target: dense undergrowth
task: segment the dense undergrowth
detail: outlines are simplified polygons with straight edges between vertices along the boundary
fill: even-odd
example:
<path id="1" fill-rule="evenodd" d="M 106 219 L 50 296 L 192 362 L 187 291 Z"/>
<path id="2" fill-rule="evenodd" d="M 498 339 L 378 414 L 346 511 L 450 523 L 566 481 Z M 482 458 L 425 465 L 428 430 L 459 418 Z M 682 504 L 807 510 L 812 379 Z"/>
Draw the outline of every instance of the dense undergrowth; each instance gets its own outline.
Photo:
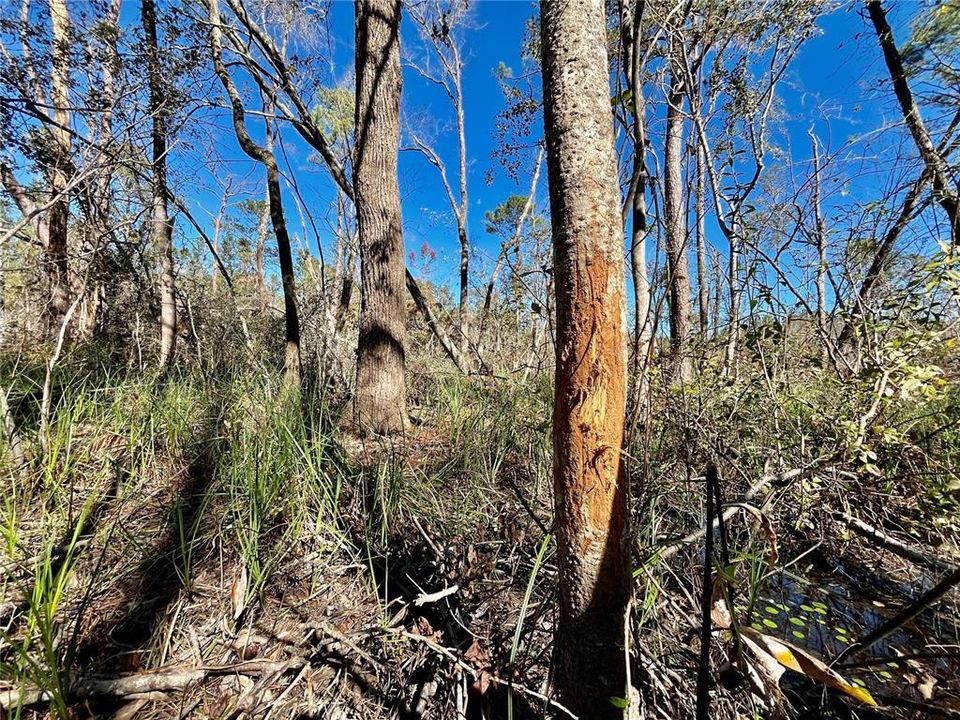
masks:
<path id="1" fill-rule="evenodd" d="M 240 364 L 202 369 L 187 364 L 163 377 L 111 358 L 78 352 L 60 362 L 50 379 L 50 418 L 43 418 L 44 363 L 6 359 L 2 370 L 9 419 L 2 457 L 0 628 L 0 683 L 9 716 L 199 717 L 540 717 L 564 713 L 547 700 L 555 614 L 549 378 L 466 378 L 440 371 L 413 373 L 411 433 L 396 439 L 358 439 L 341 429 L 344 397 L 331 383 L 309 379 L 302 391 L 285 390 L 279 374 Z M 666 388 L 654 372 L 650 400 L 632 414 L 632 435 L 625 451 L 632 498 L 635 583 L 629 654 L 640 717 L 692 717 L 700 623 L 705 463 L 718 462 L 725 505 L 723 577 L 738 624 L 792 642 L 828 661 L 937 582 L 940 568 L 956 562 L 960 398 L 949 344 L 890 341 L 845 377 L 828 368 L 761 334 L 732 376 L 722 376 L 714 347 L 703 347 L 697 383 Z M 798 673 L 772 687 L 724 631 L 713 637 L 715 717 L 850 717 L 896 717 L 895 698 L 959 711 L 957 598 L 949 596 L 860 655 L 842 672 L 889 707 L 870 711 Z M 922 553 L 926 561 L 910 562 L 855 530 L 855 520 Z M 132 695 L 104 686 L 105 678 L 156 677 L 165 682 Z M 167 670 L 201 668 L 185 681 Z M 896 654 L 938 655 L 898 663 Z"/>

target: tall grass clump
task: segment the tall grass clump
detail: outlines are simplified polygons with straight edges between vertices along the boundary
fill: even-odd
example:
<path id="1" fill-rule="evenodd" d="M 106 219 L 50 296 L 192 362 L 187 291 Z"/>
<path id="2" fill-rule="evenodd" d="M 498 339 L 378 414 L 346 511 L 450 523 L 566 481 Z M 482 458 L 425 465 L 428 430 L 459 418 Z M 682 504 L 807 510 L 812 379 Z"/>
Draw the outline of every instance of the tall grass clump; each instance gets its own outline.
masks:
<path id="1" fill-rule="evenodd" d="M 224 518 L 228 524 L 249 577 L 249 593 L 252 597 L 261 590 L 271 575 L 290 554 L 297 551 L 308 536 L 331 548 L 340 542 L 339 510 L 342 474 L 335 457 L 335 449 L 326 420 L 326 408 L 321 404 L 304 404 L 300 392 L 292 389 L 277 389 L 255 377 L 238 379 L 224 388 L 223 450 L 216 465 L 217 490 L 225 505 Z"/>

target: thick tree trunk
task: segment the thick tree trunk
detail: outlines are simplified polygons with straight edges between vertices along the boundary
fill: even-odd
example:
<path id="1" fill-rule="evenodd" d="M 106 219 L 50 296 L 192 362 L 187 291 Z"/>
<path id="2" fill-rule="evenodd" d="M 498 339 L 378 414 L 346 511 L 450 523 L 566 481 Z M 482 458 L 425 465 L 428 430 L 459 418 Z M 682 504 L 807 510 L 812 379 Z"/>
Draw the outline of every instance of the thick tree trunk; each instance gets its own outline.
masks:
<path id="1" fill-rule="evenodd" d="M 686 227 L 683 196 L 684 188 L 682 168 L 683 158 L 683 133 L 684 121 L 683 106 L 684 90 L 681 71 L 672 64 L 668 98 L 664 160 L 664 214 L 669 292 L 670 347 L 676 381 L 685 382 L 691 377 L 691 368 L 688 346 L 690 331 L 690 287 L 688 262 L 686 250 Z"/>
<path id="2" fill-rule="evenodd" d="M 621 455 L 624 427 L 626 380 L 625 288 L 622 255 L 622 226 L 607 68 L 604 0 L 587 0 L 579 3 L 548 2 L 541 6 L 544 94 L 557 307 L 557 354 L 553 421 L 555 502 L 559 576 L 560 614 L 556 640 L 556 681 L 562 702 L 581 718 L 620 718 L 623 713 L 610 699 L 628 697 L 624 662 L 625 616 L 630 587 L 630 565 L 627 544 L 627 490 Z"/>
<path id="3" fill-rule="evenodd" d="M 168 197 L 166 173 L 167 160 L 166 121 L 168 111 L 164 89 L 164 80 L 160 62 L 156 23 L 156 10 L 154 0 L 142 0 L 141 7 L 142 21 L 146 43 L 149 80 L 149 107 L 152 120 L 152 157 L 153 179 L 152 236 L 153 243 L 160 256 L 159 294 L 161 303 L 160 320 L 160 348 L 158 362 L 161 369 L 167 369 L 175 352 L 177 316 L 175 290 L 172 233 L 172 224 L 168 212 Z"/>
<path id="4" fill-rule="evenodd" d="M 405 264 L 398 176 L 399 126 L 399 106 L 402 82 L 400 63 L 401 0 L 355 0 L 356 63 L 356 135 L 354 173 L 357 218 L 361 256 L 361 302 L 353 419 L 358 430 L 382 433 L 401 432 L 407 427 L 405 368 L 406 323 L 404 302 L 405 286 Z"/>
<path id="5" fill-rule="evenodd" d="M 947 214 L 950 225 L 951 241 L 954 246 L 960 245 L 960 191 L 950 175 L 950 170 L 944 157 L 935 146 L 925 125 L 908 83 L 902 59 L 880 0 L 868 0 L 867 8 L 879 42 L 904 119 L 917 147 L 932 181 L 934 198 Z"/>
<path id="6" fill-rule="evenodd" d="M 69 56 L 71 46 L 69 13 L 65 0 L 49 0 L 53 42 L 52 49 L 51 94 L 53 109 L 53 125 L 50 130 L 53 141 L 53 157 L 50 170 L 50 188 L 52 199 L 47 222 L 48 240 L 46 250 L 48 275 L 51 286 L 51 298 L 50 313 L 53 331 L 59 330 L 64 315 L 70 303 L 68 245 L 69 199 L 67 195 L 68 177 L 71 149 L 69 94 L 70 77 Z"/>

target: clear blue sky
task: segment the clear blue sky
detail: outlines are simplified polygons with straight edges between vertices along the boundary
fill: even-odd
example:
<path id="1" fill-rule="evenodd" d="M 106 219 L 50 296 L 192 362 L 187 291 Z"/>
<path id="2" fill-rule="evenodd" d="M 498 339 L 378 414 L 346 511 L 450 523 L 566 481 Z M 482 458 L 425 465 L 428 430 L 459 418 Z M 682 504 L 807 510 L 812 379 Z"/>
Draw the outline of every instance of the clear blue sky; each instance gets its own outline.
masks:
<path id="1" fill-rule="evenodd" d="M 811 145 L 806 132 L 812 125 L 830 152 L 838 150 L 851 139 L 900 120 L 887 85 L 878 92 L 877 81 L 884 77 L 882 59 L 871 29 L 860 15 L 862 3 L 848 3 L 818 20 L 821 33 L 807 42 L 780 86 L 786 132 L 774 136 L 775 142 L 797 162 L 809 160 Z M 471 202 L 469 219 L 473 242 L 480 256 L 473 267 L 483 267 L 483 259 L 496 255 L 499 245 L 483 231 L 483 215 L 512 193 L 526 193 L 529 180 L 523 176 L 518 186 L 490 158 L 500 138 L 495 137 L 495 119 L 503 104 L 495 73 L 501 62 L 520 70 L 520 49 L 526 21 L 535 11 L 530 0 L 482 0 L 475 5 L 472 27 L 466 34 L 464 85 Z M 454 284 L 458 248 L 452 218 L 435 170 L 419 154 L 401 153 L 400 170 L 407 252 L 416 251 L 426 242 L 439 254 L 429 274 L 433 281 Z M 404 72 L 403 113 L 436 126 L 437 149 L 447 164 L 452 184 L 456 177 L 456 144 L 449 104 L 441 93 L 408 68 Z M 828 212 L 834 200 L 871 199 L 879 191 L 878 178 L 889 169 L 889 156 L 881 151 L 893 137 L 887 133 L 879 147 L 872 143 L 858 144 L 849 154 L 864 158 L 833 169 L 834 174 L 851 172 L 825 188 Z M 323 168 L 306 163 L 310 151 L 289 128 L 284 134 L 285 147 L 303 197 L 315 217 L 326 253 L 333 242 L 329 224 L 332 186 Z M 342 0 L 333 4 L 333 26 L 336 42 L 334 61 L 340 78 L 353 71 L 353 3 Z M 212 121 L 223 130 L 210 133 L 217 150 L 227 161 L 226 173 L 259 178 L 259 170 L 239 152 L 224 115 Z M 906 23 L 919 5 L 903 1 L 889 11 L 900 43 L 907 35 Z M 316 240 L 310 227 L 304 234 L 292 195 L 287 201 L 291 227 L 316 253 Z M 191 203 L 213 213 L 218 201 L 214 194 L 198 189 Z M 417 34 L 410 21 L 405 22 L 402 36 L 408 51 L 415 50 Z M 545 172 L 537 195 L 545 212 L 547 207 Z M 801 164 L 794 169 L 797 184 L 804 182 L 806 169 Z M 662 98 L 654 94 L 650 99 L 654 118 Z M 199 185 L 212 186 L 212 177 L 200 172 Z M 484 181 L 490 169 L 496 170 L 491 186 Z M 719 233 L 712 227 L 711 238 L 720 241 Z M 857 180 L 853 168 L 865 174 Z M 193 232 L 181 223 L 188 237 Z"/>

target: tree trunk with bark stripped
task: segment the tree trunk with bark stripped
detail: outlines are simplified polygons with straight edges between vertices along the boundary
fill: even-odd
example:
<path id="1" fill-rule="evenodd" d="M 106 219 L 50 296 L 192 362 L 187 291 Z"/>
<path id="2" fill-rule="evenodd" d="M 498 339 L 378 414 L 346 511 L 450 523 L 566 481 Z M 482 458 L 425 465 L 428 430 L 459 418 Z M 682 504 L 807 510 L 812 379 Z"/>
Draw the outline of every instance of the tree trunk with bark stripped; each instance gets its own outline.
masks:
<path id="1" fill-rule="evenodd" d="M 610 698 L 627 698 L 624 658 L 625 616 L 630 584 L 629 552 L 627 546 L 627 491 L 621 454 L 626 396 L 626 331 L 622 225 L 607 67 L 604 0 L 588 0 L 578 3 L 546 3 L 541 6 L 544 94 L 557 307 L 557 350 L 554 409 L 554 473 L 560 604 L 560 618 L 556 640 L 556 681 L 562 702 L 581 718 L 622 718 L 622 711 Z"/>

